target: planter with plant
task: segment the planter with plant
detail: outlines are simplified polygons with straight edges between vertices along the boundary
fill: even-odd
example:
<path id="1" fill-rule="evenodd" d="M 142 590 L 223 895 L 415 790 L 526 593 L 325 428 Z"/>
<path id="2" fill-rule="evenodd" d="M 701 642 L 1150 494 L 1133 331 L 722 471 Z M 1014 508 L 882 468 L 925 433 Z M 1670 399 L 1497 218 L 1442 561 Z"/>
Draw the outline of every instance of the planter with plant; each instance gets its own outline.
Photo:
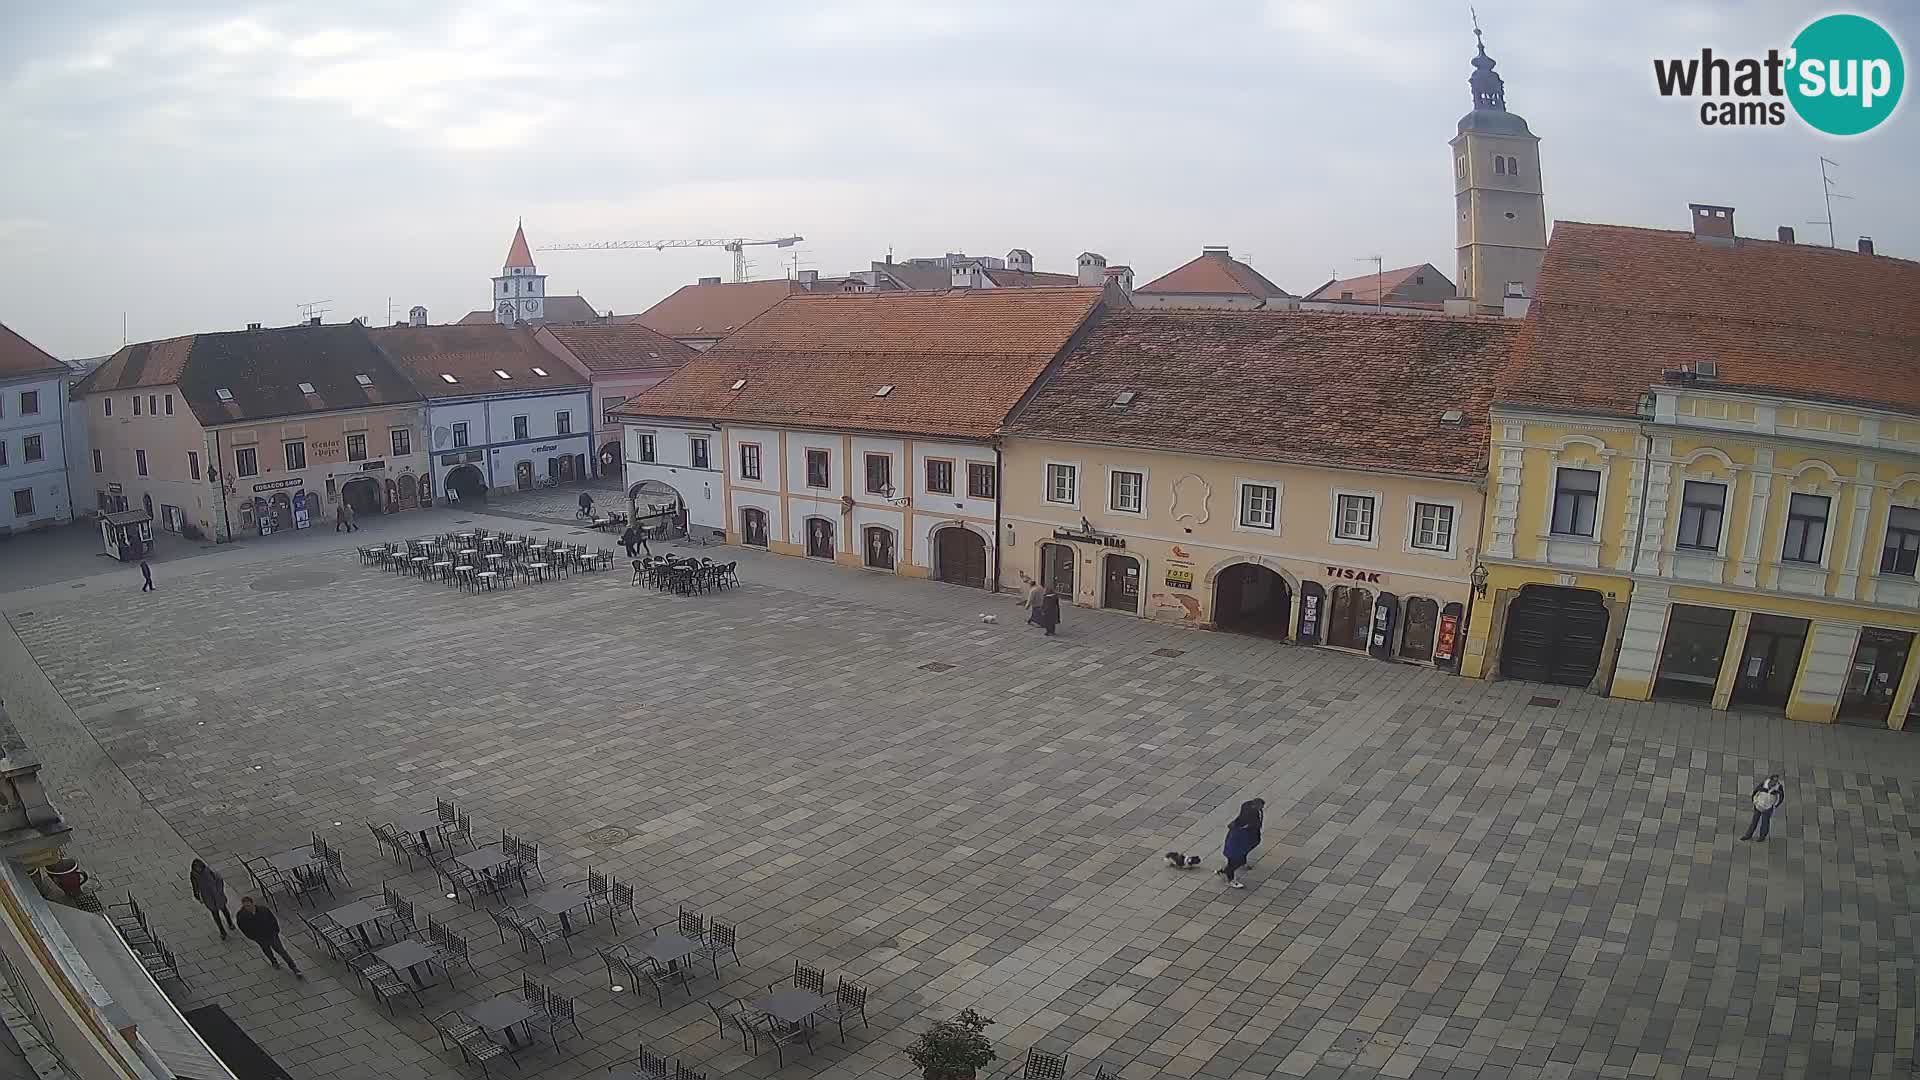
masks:
<path id="1" fill-rule="evenodd" d="M 908 1058 L 923 1071 L 924 1080 L 972 1080 L 977 1071 L 991 1065 L 998 1058 L 991 1042 L 984 1034 L 984 1029 L 994 1022 L 968 1007 L 950 1018 L 934 1022 L 907 1050 Z"/>

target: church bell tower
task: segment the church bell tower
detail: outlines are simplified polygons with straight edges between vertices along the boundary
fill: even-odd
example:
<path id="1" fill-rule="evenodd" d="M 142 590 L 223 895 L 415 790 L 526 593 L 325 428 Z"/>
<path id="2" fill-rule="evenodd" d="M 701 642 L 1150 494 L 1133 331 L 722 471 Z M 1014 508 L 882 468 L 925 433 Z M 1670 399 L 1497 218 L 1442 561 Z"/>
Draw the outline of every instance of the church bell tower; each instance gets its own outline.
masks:
<path id="1" fill-rule="evenodd" d="M 1457 287 L 1459 296 L 1469 300 L 1474 314 L 1501 314 L 1509 294 L 1532 298 L 1548 238 L 1537 138 L 1522 117 L 1507 110 L 1503 83 L 1476 27 L 1477 52 L 1470 81 L 1474 108 L 1459 121 L 1453 147 L 1457 224 Z"/>
<path id="2" fill-rule="evenodd" d="M 507 325 L 544 319 L 544 275 L 538 274 L 522 226 L 518 222 L 501 275 L 493 278 L 492 305 L 497 323 Z"/>

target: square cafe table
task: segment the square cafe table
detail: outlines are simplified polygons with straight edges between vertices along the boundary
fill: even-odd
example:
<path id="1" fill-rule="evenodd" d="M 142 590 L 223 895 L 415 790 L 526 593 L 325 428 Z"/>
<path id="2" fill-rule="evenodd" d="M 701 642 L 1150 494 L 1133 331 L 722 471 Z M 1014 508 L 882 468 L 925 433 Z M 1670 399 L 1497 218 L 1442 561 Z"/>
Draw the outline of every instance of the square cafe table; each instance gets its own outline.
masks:
<path id="1" fill-rule="evenodd" d="M 569 919 L 569 912 L 589 906 L 590 898 L 585 885 L 564 885 L 546 889 L 530 898 L 528 904 L 541 912 L 558 916 L 563 935 L 571 935 L 574 931 Z"/>
<path id="2" fill-rule="evenodd" d="M 366 924 L 373 922 L 381 917 L 382 912 L 376 911 L 367 901 L 357 901 L 326 912 L 327 916 L 344 929 L 353 930 L 357 929 L 364 943 L 371 947 L 371 940 L 365 928 Z"/>
<path id="3" fill-rule="evenodd" d="M 419 941 L 408 939 L 379 950 L 375 954 L 380 961 L 397 970 L 405 970 L 417 986 L 424 989 L 426 984 L 418 973 L 419 966 L 437 959 L 439 953 Z"/>
<path id="4" fill-rule="evenodd" d="M 699 943 L 677 934 L 662 933 L 644 943 L 640 950 L 641 955 L 660 963 L 666 964 L 671 968 L 677 968 L 679 962 L 692 954 L 700 947 Z"/>
<path id="5" fill-rule="evenodd" d="M 494 846 L 475 850 L 457 857 L 455 861 L 483 876 L 487 879 L 490 888 L 500 888 L 502 883 L 495 875 L 498 869 L 515 861 L 498 847 Z"/>
<path id="6" fill-rule="evenodd" d="M 426 849 L 432 851 L 431 834 L 437 832 L 442 823 L 436 811 L 406 811 L 393 816 L 390 820 L 395 827 L 407 832 L 417 833 Z"/>
<path id="7" fill-rule="evenodd" d="M 520 993 L 508 992 L 464 1010 L 468 1019 L 485 1030 L 498 1030 L 504 1032 L 510 1046 L 517 1048 L 521 1045 L 515 1038 L 511 1028 L 533 1017 L 535 1013 L 526 1003 Z"/>
<path id="8" fill-rule="evenodd" d="M 816 993 L 794 987 L 790 987 L 772 993 L 753 1002 L 755 1009 L 785 1023 L 798 1025 L 827 1005 L 827 999 Z"/>
<path id="9" fill-rule="evenodd" d="M 303 846 L 278 853 L 267 858 L 268 865 L 277 870 L 290 872 L 314 862 L 315 858 L 311 847 Z"/>

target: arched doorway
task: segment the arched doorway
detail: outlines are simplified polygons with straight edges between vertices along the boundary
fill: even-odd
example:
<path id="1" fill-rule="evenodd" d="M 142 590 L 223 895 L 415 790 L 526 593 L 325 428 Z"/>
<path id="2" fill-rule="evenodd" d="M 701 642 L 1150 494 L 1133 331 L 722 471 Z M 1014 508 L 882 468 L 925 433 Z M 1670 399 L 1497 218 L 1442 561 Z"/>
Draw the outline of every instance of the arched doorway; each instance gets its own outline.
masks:
<path id="1" fill-rule="evenodd" d="M 833 522 L 825 518 L 813 517 L 805 520 L 806 546 L 806 554 L 810 557 L 832 560 L 835 556 L 834 535 L 835 526 Z"/>
<path id="2" fill-rule="evenodd" d="M 1546 585 L 1526 585 L 1508 605 L 1500 655 L 1501 674 L 1506 678 L 1579 687 L 1592 685 L 1597 678 L 1607 636 L 1609 617 L 1603 596 L 1597 591 Z"/>
<path id="3" fill-rule="evenodd" d="M 767 515 L 762 509 L 749 507 L 742 510 L 742 545 L 764 548 L 768 546 L 769 532 Z"/>
<path id="4" fill-rule="evenodd" d="M 394 479 L 389 478 L 384 482 L 385 488 L 385 512 L 392 513 L 398 511 L 398 486 Z"/>
<path id="5" fill-rule="evenodd" d="M 143 503 L 145 510 L 150 517 L 152 516 L 154 504 L 150 493 L 143 496 Z"/>
<path id="6" fill-rule="evenodd" d="M 600 475 L 604 478 L 618 478 L 623 474 L 624 462 L 623 450 L 620 443 L 616 441 L 604 444 L 599 451 L 599 459 Z"/>
<path id="7" fill-rule="evenodd" d="M 934 576 L 938 580 L 975 588 L 985 588 L 988 573 L 986 543 L 982 537 L 963 526 L 945 526 L 934 532 L 935 563 Z"/>
<path id="8" fill-rule="evenodd" d="M 634 523 L 646 530 L 652 539 L 663 539 L 683 535 L 686 503 L 675 488 L 659 480 L 641 480 L 630 487 L 627 493 Z"/>
<path id="9" fill-rule="evenodd" d="M 292 526 L 292 503 L 291 496 L 284 491 L 274 493 L 271 499 L 271 513 L 274 530 L 283 530 Z"/>
<path id="10" fill-rule="evenodd" d="M 1141 577 L 1139 560 L 1131 556 L 1110 553 L 1104 559 L 1104 570 L 1103 607 L 1133 613 L 1138 613 Z"/>
<path id="11" fill-rule="evenodd" d="M 562 455 L 556 459 L 557 465 L 557 471 L 554 477 L 558 482 L 569 483 L 576 479 L 576 463 L 573 455 Z"/>
<path id="12" fill-rule="evenodd" d="M 451 493 L 461 502 L 485 498 L 487 490 L 485 479 L 478 467 L 471 464 L 463 464 L 449 471 L 442 488 Z"/>
<path id="13" fill-rule="evenodd" d="M 1287 639 L 1292 617 L 1292 594 L 1286 578 L 1271 569 L 1250 563 L 1237 563 L 1220 572 L 1215 582 L 1214 621 L 1218 629 L 1280 639 Z"/>
<path id="14" fill-rule="evenodd" d="M 1435 636 L 1439 615 L 1439 606 L 1436 600 L 1423 597 L 1411 597 L 1406 601 L 1403 618 L 1403 631 L 1400 654 L 1403 658 L 1420 661 L 1431 661 L 1434 657 Z"/>
<path id="15" fill-rule="evenodd" d="M 1368 589 L 1341 585 L 1333 588 L 1328 607 L 1326 645 L 1365 651 L 1368 647 L 1373 615 L 1373 596 Z"/>
<path id="16" fill-rule="evenodd" d="M 521 461 L 515 464 L 515 473 L 516 489 L 520 491 L 527 491 L 532 490 L 534 483 L 534 467 L 531 461 Z"/>
<path id="17" fill-rule="evenodd" d="M 365 476 L 348 481 L 341 489 L 341 498 L 352 510 L 356 515 L 370 515 L 378 512 L 380 494 L 377 481 Z"/>
<path id="18" fill-rule="evenodd" d="M 868 568 L 891 571 L 895 569 L 895 535 L 892 530 L 878 526 L 868 526 L 863 531 L 863 551 L 864 565 Z"/>
<path id="19" fill-rule="evenodd" d="M 1055 543 L 1042 543 L 1040 554 L 1040 584 L 1070 603 L 1074 595 L 1074 589 L 1076 554 L 1070 545 Z"/>
<path id="20" fill-rule="evenodd" d="M 419 506 L 416 478 L 408 474 L 400 476 L 399 485 L 399 505 L 401 509 L 413 509 Z"/>

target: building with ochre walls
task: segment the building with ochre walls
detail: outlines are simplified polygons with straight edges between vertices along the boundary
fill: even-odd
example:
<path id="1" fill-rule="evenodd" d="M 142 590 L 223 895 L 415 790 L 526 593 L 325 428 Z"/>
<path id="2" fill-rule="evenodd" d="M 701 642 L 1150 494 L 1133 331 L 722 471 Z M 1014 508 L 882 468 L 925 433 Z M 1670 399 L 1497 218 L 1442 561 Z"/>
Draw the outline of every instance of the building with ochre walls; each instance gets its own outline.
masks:
<path id="1" fill-rule="evenodd" d="M 1731 207 L 1695 204 L 1692 233 L 1558 222 L 1511 372 L 1494 405 L 1483 556 L 1487 589 L 1469 637 L 1466 672 L 1587 687 L 1623 698 L 1693 701 L 1721 709 L 1782 711 L 1795 719 L 1903 727 L 1915 696 L 1914 634 L 1920 631 L 1920 321 L 1920 264 L 1876 255 L 1865 238 L 1857 251 L 1816 247 L 1736 235 Z"/>

